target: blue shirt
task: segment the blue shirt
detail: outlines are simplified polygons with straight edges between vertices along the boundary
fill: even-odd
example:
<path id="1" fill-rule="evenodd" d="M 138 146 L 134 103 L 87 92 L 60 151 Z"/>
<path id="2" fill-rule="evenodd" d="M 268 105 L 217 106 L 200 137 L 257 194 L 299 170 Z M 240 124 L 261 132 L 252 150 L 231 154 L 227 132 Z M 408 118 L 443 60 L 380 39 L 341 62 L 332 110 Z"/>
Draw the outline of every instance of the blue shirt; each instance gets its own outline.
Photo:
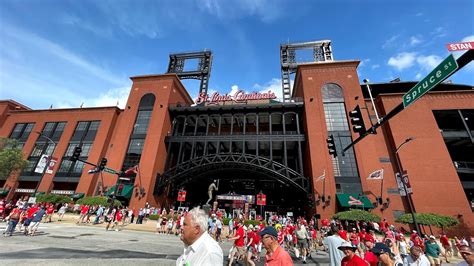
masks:
<path id="1" fill-rule="evenodd" d="M 40 209 L 40 210 L 36 212 L 32 220 L 32 222 L 40 222 L 45 214 L 45 210 L 44 209 Z"/>

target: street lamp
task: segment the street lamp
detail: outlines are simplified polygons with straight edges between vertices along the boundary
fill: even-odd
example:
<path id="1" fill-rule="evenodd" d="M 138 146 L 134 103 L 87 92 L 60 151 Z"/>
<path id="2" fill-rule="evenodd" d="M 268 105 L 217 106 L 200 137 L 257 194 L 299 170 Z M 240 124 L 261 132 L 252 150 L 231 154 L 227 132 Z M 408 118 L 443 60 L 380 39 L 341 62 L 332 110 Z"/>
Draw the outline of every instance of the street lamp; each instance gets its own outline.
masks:
<path id="1" fill-rule="evenodd" d="M 402 179 L 401 183 L 403 184 L 403 188 L 405 192 L 409 206 L 412 217 L 413 223 L 414 221 L 415 228 L 418 233 L 421 233 L 419 226 L 416 220 L 414 207 L 413 202 L 411 196 L 408 192 L 405 182 L 404 183 Z M 403 173 L 404 171 L 401 164 L 399 156 L 399 152 L 402 147 L 409 142 L 416 139 L 413 137 L 409 137 L 402 143 L 398 146 L 395 152 L 395 157 L 397 162 L 398 170 L 400 174 L 400 179 L 404 178 L 403 177 Z"/>
<path id="2" fill-rule="evenodd" d="M 39 135 L 39 137 L 42 137 L 48 140 L 53 146 L 53 150 L 50 156 L 47 157 L 46 164 L 42 171 L 40 179 L 37 184 L 33 194 L 33 196 L 36 196 L 37 191 L 42 180 L 48 167 L 51 160 L 52 155 L 56 146 L 56 143 L 50 138 L 44 135 L 40 132 L 39 131 L 35 131 L 35 133 Z M 40 157 L 40 159 L 43 155 L 43 152 Z"/>

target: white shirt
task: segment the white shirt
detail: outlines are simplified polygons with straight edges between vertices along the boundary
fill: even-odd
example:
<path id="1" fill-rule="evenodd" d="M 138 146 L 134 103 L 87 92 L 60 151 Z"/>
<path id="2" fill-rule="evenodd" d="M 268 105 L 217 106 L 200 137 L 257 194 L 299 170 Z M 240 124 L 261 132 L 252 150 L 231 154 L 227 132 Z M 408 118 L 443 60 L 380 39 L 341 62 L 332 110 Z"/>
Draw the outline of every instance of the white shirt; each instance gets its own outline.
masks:
<path id="1" fill-rule="evenodd" d="M 333 266 L 340 266 L 341 264 L 342 258 L 344 257 L 344 253 L 340 250 L 338 248 L 342 243 L 347 242 L 339 236 L 337 235 L 333 235 L 325 238 L 324 237 L 323 244 L 327 247 L 330 258 L 330 265 Z"/>
<path id="2" fill-rule="evenodd" d="M 406 266 L 430 266 L 430 263 L 428 259 L 424 254 L 420 254 L 419 258 L 415 261 L 413 259 L 411 255 L 408 255 L 404 260 L 403 265 Z"/>
<path id="3" fill-rule="evenodd" d="M 220 266 L 223 265 L 223 253 L 221 248 L 217 242 L 205 231 L 192 245 L 185 247 L 183 254 L 178 258 L 176 262 L 176 266 L 192 266 L 203 265 L 207 266 L 218 265 Z"/>

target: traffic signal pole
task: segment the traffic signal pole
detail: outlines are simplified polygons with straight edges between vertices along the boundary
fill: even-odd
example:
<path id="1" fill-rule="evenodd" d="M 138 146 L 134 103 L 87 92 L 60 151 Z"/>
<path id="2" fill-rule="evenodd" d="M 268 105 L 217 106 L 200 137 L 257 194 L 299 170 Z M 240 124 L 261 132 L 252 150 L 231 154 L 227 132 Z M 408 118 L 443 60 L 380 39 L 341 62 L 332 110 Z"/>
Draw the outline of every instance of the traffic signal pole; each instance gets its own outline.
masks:
<path id="1" fill-rule="evenodd" d="M 359 142 L 368 135 L 375 133 L 377 128 L 378 128 L 399 113 L 404 110 L 404 106 L 402 102 L 392 110 L 385 116 L 379 119 L 377 123 L 363 133 L 355 140 L 342 150 L 342 156 L 344 156 L 344 152 L 352 147 Z M 443 81 L 458 71 L 469 63 L 474 59 L 474 50 L 469 50 L 459 57 L 456 61 L 458 65 L 457 69 L 449 75 L 444 78 Z"/>

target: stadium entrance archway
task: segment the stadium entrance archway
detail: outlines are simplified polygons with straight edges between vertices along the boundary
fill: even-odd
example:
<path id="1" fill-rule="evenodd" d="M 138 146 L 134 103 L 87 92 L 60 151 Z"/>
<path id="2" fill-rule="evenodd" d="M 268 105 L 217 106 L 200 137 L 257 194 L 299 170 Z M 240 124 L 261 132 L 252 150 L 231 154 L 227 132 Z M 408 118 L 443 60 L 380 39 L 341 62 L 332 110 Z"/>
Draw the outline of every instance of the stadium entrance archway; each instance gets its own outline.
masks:
<path id="1" fill-rule="evenodd" d="M 182 189 L 187 190 L 185 205 L 192 207 L 204 205 L 208 199 L 208 187 L 216 179 L 219 184 L 218 191 L 213 193 L 213 201 L 216 200 L 216 195 L 226 194 L 243 195 L 250 195 L 254 197 L 261 192 L 266 195 L 267 201 L 264 211 L 270 211 L 285 214 L 292 211 L 294 215 L 305 215 L 311 199 L 310 183 L 307 178 L 292 170 L 280 164 L 263 157 L 246 154 L 213 154 L 195 158 L 182 163 L 170 169 L 158 178 L 155 193 L 159 194 L 166 193 L 172 199 L 176 199 L 178 191 Z M 228 212 L 236 208 L 242 208 L 244 203 L 230 200 L 217 200 L 219 209 L 224 209 Z M 261 214 L 262 209 L 253 202 L 247 206 Z"/>

